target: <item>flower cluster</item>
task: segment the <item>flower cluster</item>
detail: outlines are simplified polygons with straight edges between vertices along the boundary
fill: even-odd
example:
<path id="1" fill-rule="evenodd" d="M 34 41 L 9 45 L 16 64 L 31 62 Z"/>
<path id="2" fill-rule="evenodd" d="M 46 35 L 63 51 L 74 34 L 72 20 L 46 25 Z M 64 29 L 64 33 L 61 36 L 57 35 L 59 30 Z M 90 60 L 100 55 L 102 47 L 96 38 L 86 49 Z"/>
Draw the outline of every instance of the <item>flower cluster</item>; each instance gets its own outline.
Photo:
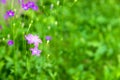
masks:
<path id="1" fill-rule="evenodd" d="M 39 56 L 41 52 L 42 51 L 38 49 L 39 44 L 42 43 L 42 40 L 40 39 L 39 38 L 37 35 L 27 34 L 29 35 L 25 35 L 26 41 L 27 39 L 28 44 L 34 44 L 34 48 L 29 49 L 32 51 L 32 55 L 38 55 Z"/>
<path id="2" fill-rule="evenodd" d="M 34 48 L 30 48 L 30 50 L 32 53 L 32 55 L 36 55 L 39 56 L 41 52 L 42 51 L 38 49 L 40 43 L 41 45 L 42 41 L 37 35 L 27 34 L 29 35 L 25 35 L 25 39 L 27 40 L 28 44 L 33 44 L 34 46 Z M 18 0 L 18 1 L 24 10 L 33 9 L 34 10 L 38 10 L 38 6 L 34 3 L 36 2 L 30 1 L 29 1 L 26 3 L 24 3 L 24 0 Z M 4 16 L 4 19 L 7 19 L 15 16 L 15 12 L 11 9 L 9 10 L 7 10 Z M 8 40 L 7 44 L 10 46 L 12 46 L 15 42 L 12 40 Z M 51 36 L 46 36 L 47 43 L 48 42 L 51 40 Z M 6 2 L 6 0 L 0 0 L 1 3 L 5 4 Z M 0 29 L 1 31 L 2 27 L 0 24 Z"/>
<path id="3" fill-rule="evenodd" d="M 22 1 L 22 8 L 25 10 L 31 9 L 30 8 L 34 10 L 38 10 L 38 7 L 34 2 L 30 1 L 26 2 L 28 3 L 23 3 Z"/>

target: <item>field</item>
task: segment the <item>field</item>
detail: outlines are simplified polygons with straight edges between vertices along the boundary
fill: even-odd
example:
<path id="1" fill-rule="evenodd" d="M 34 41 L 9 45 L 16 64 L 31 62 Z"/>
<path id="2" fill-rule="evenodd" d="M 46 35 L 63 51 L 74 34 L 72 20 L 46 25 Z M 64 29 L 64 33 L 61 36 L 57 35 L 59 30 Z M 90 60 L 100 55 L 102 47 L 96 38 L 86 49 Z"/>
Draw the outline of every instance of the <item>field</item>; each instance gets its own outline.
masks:
<path id="1" fill-rule="evenodd" d="M 11 2 L 4 4 L 0 2 L 0 59 L 0 80 L 120 80 L 120 0 L 39 0 L 35 0 L 39 10 L 31 10 L 33 9 L 26 10 L 22 9 L 20 3 L 14 1 L 16 0 L 11 0 Z M 33 48 L 35 46 L 32 44 L 28 44 L 28 43 L 25 37 L 27 34 L 37 35 L 42 41 L 38 48 L 42 51 L 39 56 L 33 55 L 29 48 Z M 7 10 L 13 10 L 15 13 L 15 15 L 6 20 L 4 16 Z M 10 39 L 14 42 L 12 45 L 7 44 Z M 50 40 L 46 40 L 46 36 L 50 36 L 51 38 Z"/>

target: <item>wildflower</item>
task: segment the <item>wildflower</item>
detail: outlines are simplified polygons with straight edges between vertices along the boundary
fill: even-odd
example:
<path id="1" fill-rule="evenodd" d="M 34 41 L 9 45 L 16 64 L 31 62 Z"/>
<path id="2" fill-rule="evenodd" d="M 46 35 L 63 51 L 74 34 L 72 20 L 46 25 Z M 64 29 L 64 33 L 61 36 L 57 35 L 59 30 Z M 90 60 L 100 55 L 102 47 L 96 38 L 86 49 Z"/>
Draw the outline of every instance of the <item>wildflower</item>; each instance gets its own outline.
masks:
<path id="1" fill-rule="evenodd" d="M 31 8 L 34 10 L 38 10 L 38 7 L 34 2 L 30 1 L 27 3 L 30 9 Z"/>
<path id="2" fill-rule="evenodd" d="M 6 4 L 6 0 L 0 0 L 2 2 L 0 3 Z"/>
<path id="3" fill-rule="evenodd" d="M 33 38 L 33 35 L 31 34 L 27 34 L 29 35 L 25 35 L 25 37 L 28 42 L 28 44 L 32 44 L 33 43 L 31 39 Z"/>
<path id="4" fill-rule="evenodd" d="M 30 1 L 25 4 L 22 4 L 22 8 L 25 10 L 28 10 L 30 8 L 34 10 L 38 10 L 38 7 L 34 2 Z"/>
<path id="5" fill-rule="evenodd" d="M 10 46 L 14 44 L 13 40 L 9 40 L 8 43 L 9 47 Z"/>
<path id="6" fill-rule="evenodd" d="M 51 40 L 51 36 L 46 36 L 46 40 L 48 41 Z"/>
<path id="7" fill-rule="evenodd" d="M 28 4 L 22 4 L 22 8 L 25 10 L 28 10 L 29 8 Z"/>
<path id="8" fill-rule="evenodd" d="M 10 16 L 8 17 L 13 17 L 14 15 L 14 11 L 10 10 L 6 12 L 6 15 Z"/>
<path id="9" fill-rule="evenodd" d="M 40 40 L 39 37 L 36 35 L 29 34 L 25 36 L 25 37 L 28 42 L 28 44 L 35 44 L 33 45 L 38 46 L 40 42 L 41 44 L 42 42 L 41 38 Z"/>
<path id="10" fill-rule="evenodd" d="M 38 10 L 38 6 L 35 5 L 31 8 L 36 11 Z"/>
<path id="11" fill-rule="evenodd" d="M 25 37 L 28 42 L 28 44 L 34 44 L 35 47 L 30 49 L 32 51 L 32 55 L 38 55 L 39 56 L 41 52 L 42 51 L 38 49 L 39 42 L 40 43 L 42 43 L 41 39 L 38 39 L 40 38 L 36 35 L 28 34 L 29 35 L 25 35 Z"/>
<path id="12" fill-rule="evenodd" d="M 39 50 L 39 49 L 35 47 L 36 48 L 31 48 L 30 50 L 32 51 L 32 55 L 36 55 L 39 56 L 41 52 L 41 50 Z"/>
<path id="13" fill-rule="evenodd" d="M 10 10 L 9 11 L 8 10 L 4 16 L 4 19 L 8 19 L 9 17 L 13 17 L 14 15 L 14 11 Z"/>
<path id="14" fill-rule="evenodd" d="M 36 4 L 34 2 L 30 1 L 28 2 L 27 3 L 29 8 L 31 8 Z"/>

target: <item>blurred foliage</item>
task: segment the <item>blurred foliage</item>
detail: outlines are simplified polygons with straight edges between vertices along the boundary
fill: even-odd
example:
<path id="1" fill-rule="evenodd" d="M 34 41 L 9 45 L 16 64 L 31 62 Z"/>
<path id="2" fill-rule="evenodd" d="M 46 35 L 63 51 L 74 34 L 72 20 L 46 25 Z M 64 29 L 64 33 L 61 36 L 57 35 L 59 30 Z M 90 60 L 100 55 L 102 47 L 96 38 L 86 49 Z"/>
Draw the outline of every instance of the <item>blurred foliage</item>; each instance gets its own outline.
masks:
<path id="1" fill-rule="evenodd" d="M 32 10 L 26 11 L 19 15 L 16 15 L 15 18 L 12 18 L 7 21 L 0 21 L 1 25 L 4 25 L 3 29 L 0 32 L 0 80 L 120 80 L 120 23 L 120 0 L 41 0 L 37 2 L 40 10 L 36 12 Z M 35 56 L 31 56 L 31 52 L 29 50 L 30 46 L 26 42 L 23 35 L 31 33 L 39 35 L 43 42 L 40 46 L 42 52 L 39 57 Z M 14 46 L 8 46 L 6 41 L 12 38 L 15 42 Z M 52 38 L 52 39 L 48 44 L 44 37 L 49 34 Z M 7 36 L 10 35 L 10 37 Z"/>

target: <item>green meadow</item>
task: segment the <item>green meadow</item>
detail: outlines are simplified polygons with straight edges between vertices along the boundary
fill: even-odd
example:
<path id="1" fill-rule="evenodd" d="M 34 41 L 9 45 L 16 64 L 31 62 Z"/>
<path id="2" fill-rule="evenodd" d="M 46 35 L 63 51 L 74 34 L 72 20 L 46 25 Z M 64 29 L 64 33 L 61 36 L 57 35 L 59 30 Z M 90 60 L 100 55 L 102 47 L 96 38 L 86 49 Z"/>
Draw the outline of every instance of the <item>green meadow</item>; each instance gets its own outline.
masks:
<path id="1" fill-rule="evenodd" d="M 0 25 L 3 27 L 0 30 L 0 80 L 120 80 L 120 0 L 38 0 L 37 4 L 40 10 L 36 11 L 31 9 L 26 11 L 21 8 L 20 4 L 13 2 L 11 2 L 9 6 L 6 6 L 0 3 Z M 24 36 L 28 34 L 38 35 L 41 40 L 42 40 L 42 44 L 39 45 L 39 49 L 43 51 L 39 55 L 41 56 L 32 55 L 30 50 L 34 45 L 28 44 Z M 15 11 L 15 16 L 10 18 L 7 21 L 3 18 L 6 11 L 11 9 Z M 7 45 L 8 40 L 13 40 L 14 44 L 11 46 Z M 48 41 L 44 38 L 47 36 L 51 36 L 52 40 Z"/>

